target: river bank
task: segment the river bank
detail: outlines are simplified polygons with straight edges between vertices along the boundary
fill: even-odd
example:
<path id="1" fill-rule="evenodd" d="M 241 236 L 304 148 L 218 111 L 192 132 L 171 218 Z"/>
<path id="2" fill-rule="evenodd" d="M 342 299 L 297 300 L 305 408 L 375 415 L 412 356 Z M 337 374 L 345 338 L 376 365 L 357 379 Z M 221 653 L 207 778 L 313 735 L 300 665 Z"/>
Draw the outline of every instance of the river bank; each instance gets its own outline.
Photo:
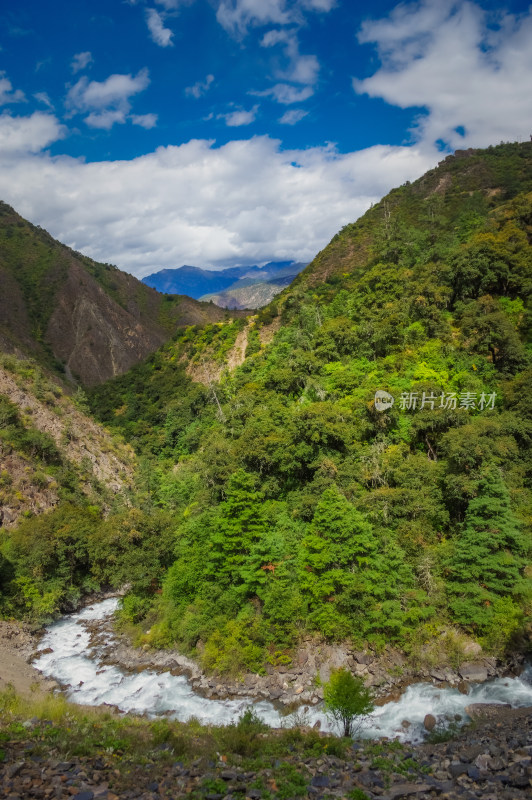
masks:
<path id="1" fill-rule="evenodd" d="M 471 683 L 478 684 L 494 678 L 519 675 L 524 665 L 523 657 L 517 655 L 504 661 L 482 655 L 478 646 L 472 647 L 466 659 L 454 669 L 448 666 L 415 668 L 408 664 L 403 654 L 389 646 L 378 656 L 370 651 L 357 651 L 345 645 L 335 646 L 308 640 L 303 642 L 290 665 L 267 665 L 265 675 L 248 673 L 236 679 L 205 674 L 197 662 L 174 650 L 158 650 L 134 647 L 126 635 L 115 630 L 112 616 L 103 619 L 87 620 L 86 625 L 90 633 L 90 647 L 98 650 L 102 663 L 138 673 L 145 670 L 186 676 L 193 691 L 204 698 L 221 700 L 245 698 L 271 702 L 288 710 L 301 706 L 316 706 L 323 698 L 322 683 L 327 681 L 333 668 L 345 667 L 363 678 L 366 684 L 372 688 L 379 704 L 398 699 L 408 686 L 420 682 L 427 682 L 440 689 L 454 687 L 466 695 Z M 55 680 L 44 678 L 41 672 L 33 667 L 33 663 L 40 652 L 43 632 L 21 623 L 0 621 L 0 688 L 10 683 L 20 692 L 45 691 L 59 686 Z M 118 596 L 116 592 L 103 592 L 83 599 L 79 608 L 84 608 Z"/>
<path id="2" fill-rule="evenodd" d="M 439 688 L 456 688 L 466 695 L 471 683 L 478 684 L 495 678 L 519 676 L 525 664 L 524 656 L 517 654 L 506 659 L 497 659 L 483 654 L 480 647 L 471 641 L 466 647 L 463 659 L 454 669 L 447 664 L 430 667 L 413 667 L 399 650 L 387 646 L 379 656 L 370 650 L 360 651 L 345 645 L 330 645 L 310 639 L 301 643 L 290 664 L 266 665 L 265 674 L 247 673 L 235 679 L 227 676 L 207 675 L 197 662 L 175 650 L 161 650 L 134 647 L 127 635 L 116 631 L 111 617 L 88 623 L 92 645 L 99 648 L 104 664 L 118 665 L 130 671 L 152 670 L 186 676 L 193 690 L 205 698 L 221 700 L 246 697 L 278 703 L 287 708 L 303 705 L 316 705 L 323 700 L 322 684 L 329 680 L 332 669 L 344 667 L 364 679 L 365 685 L 372 688 L 378 704 L 398 699 L 408 686 L 420 682 L 427 682 Z"/>
<path id="3" fill-rule="evenodd" d="M 238 694 L 228 698 L 222 683 L 215 687 L 216 697 L 197 691 L 185 674 L 188 669 L 197 670 L 196 664 L 179 661 L 170 653 L 152 653 L 136 650 L 134 662 L 128 661 L 127 653 L 115 636 L 111 619 L 118 602 L 116 598 L 109 598 L 61 620 L 49 628 L 40 643 L 40 649 L 35 666 L 63 687 L 68 698 L 78 704 L 88 706 L 111 706 L 128 713 L 145 714 L 151 717 L 170 717 L 184 722 L 193 716 L 204 725 L 235 723 L 250 705 L 262 721 L 272 728 L 306 725 L 333 731 L 333 724 L 321 703 L 301 702 L 293 706 L 246 690 L 246 686 L 237 689 Z M 364 735 L 374 739 L 387 737 L 415 743 L 423 741 L 427 733 L 426 716 L 431 714 L 436 727 L 445 728 L 453 724 L 463 725 L 469 718 L 467 707 L 477 704 L 504 703 L 520 707 L 532 705 L 532 670 L 528 669 L 521 678 L 500 678 L 481 683 L 473 683 L 464 689 L 438 687 L 428 682 L 411 684 L 401 693 L 379 704 L 369 717 Z M 318 687 L 314 686 L 314 694 L 319 700 Z"/>
<path id="4" fill-rule="evenodd" d="M 460 731 L 451 741 L 410 747 L 393 742 L 371 743 L 361 741 L 343 742 L 311 733 L 284 731 L 260 732 L 255 726 L 245 731 L 218 729 L 199 729 L 168 723 L 165 736 L 148 721 L 126 716 L 117 721 L 102 713 L 87 717 L 82 711 L 70 710 L 68 706 L 54 719 L 33 715 L 30 707 L 0 714 L 3 759 L 0 765 L 0 796 L 16 800 L 30 797 L 59 800 L 160 800 L 182 798 L 193 800 L 279 800 L 302 798 L 317 800 L 398 800 L 402 798 L 462 800 L 525 800 L 530 797 L 532 782 L 532 709 L 499 709 L 496 717 Z"/>

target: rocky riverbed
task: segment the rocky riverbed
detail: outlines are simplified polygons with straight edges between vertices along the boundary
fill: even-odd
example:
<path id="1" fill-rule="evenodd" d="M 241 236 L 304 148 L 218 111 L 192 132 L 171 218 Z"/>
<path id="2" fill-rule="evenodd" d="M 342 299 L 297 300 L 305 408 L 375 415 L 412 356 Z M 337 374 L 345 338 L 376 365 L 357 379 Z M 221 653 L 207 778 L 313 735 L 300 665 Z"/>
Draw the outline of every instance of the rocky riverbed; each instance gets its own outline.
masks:
<path id="1" fill-rule="evenodd" d="M 479 646 L 471 643 L 464 656 L 465 660 L 454 669 L 448 666 L 413 668 L 400 651 L 387 646 L 382 654 L 352 649 L 344 645 L 336 646 L 310 640 L 304 641 L 296 652 L 290 665 L 266 665 L 265 675 L 248 673 L 237 680 L 218 676 L 206 675 L 195 661 L 174 650 L 158 650 L 132 647 L 127 635 L 115 632 L 112 618 L 87 623 L 91 634 L 91 644 L 98 647 L 104 662 L 132 671 L 150 669 L 186 675 L 194 692 L 211 699 L 220 699 L 246 697 L 277 702 L 286 707 L 293 707 L 301 704 L 314 705 L 323 700 L 323 691 L 320 684 L 326 682 L 334 668 L 345 667 L 363 679 L 366 685 L 372 687 L 378 703 L 397 699 L 409 684 L 426 681 L 440 688 L 456 687 L 466 695 L 471 683 L 482 683 L 492 678 L 520 675 L 525 660 L 519 655 L 503 660 L 483 655 Z"/>
<path id="2" fill-rule="evenodd" d="M 264 756 L 255 768 L 236 755 L 229 759 L 221 753 L 214 759 L 198 758 L 186 763 L 172 756 L 171 747 L 165 745 L 168 757 L 164 764 L 148 757 L 141 766 L 131 763 L 119 770 L 116 757 L 105 753 L 97 756 L 59 758 L 45 732 L 52 722 L 33 719 L 20 723 L 29 736 L 3 742 L 4 759 L 0 766 L 0 796 L 15 800 L 38 798 L 58 800 L 160 800 L 167 798 L 187 798 L 202 800 L 270 800 L 274 798 L 324 798 L 398 800 L 402 798 L 456 800 L 525 800 L 532 796 L 532 708 L 526 709 L 497 709 L 496 716 L 463 730 L 454 740 L 437 744 L 425 744 L 416 748 L 384 743 L 377 749 L 366 742 L 354 742 L 342 756 L 292 754 L 269 760 Z"/>

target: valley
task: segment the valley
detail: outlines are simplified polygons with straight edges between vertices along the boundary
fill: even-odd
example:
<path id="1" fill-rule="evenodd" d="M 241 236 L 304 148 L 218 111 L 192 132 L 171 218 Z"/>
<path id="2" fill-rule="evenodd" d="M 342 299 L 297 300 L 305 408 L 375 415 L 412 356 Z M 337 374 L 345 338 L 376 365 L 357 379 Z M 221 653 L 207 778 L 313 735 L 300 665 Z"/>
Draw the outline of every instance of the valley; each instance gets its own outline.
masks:
<path id="1" fill-rule="evenodd" d="M 39 627 L 75 611 L 92 592 L 126 590 L 112 623 L 119 641 L 156 661 L 161 653 L 178 652 L 198 668 L 194 687 L 219 702 L 228 686 L 238 696 L 315 703 L 334 669 L 346 667 L 382 697 L 421 678 L 444 688 L 519 671 L 532 652 L 532 491 L 531 332 L 532 144 L 526 142 L 455 153 L 417 181 L 397 187 L 356 222 L 349 224 L 272 300 L 258 309 L 232 311 L 172 293 L 163 295 L 113 267 L 98 264 L 67 249 L 2 205 L 0 249 L 2 367 L 0 373 L 0 608 L 3 616 Z M 457 796 L 485 787 L 497 797 L 522 796 L 531 743 L 519 732 L 525 716 L 503 716 L 492 741 L 501 754 L 485 751 L 482 727 L 459 735 L 482 748 L 470 762 L 454 758 L 463 745 L 440 744 L 429 759 L 434 782 L 425 783 L 423 770 L 412 767 L 412 790 L 386 780 L 363 752 L 358 772 L 371 774 L 366 785 L 331 756 L 313 760 L 329 740 L 307 730 L 293 747 L 314 747 L 307 783 L 318 797 L 344 786 L 356 797 Z M 215 759 L 208 791 L 179 773 L 180 790 L 221 796 L 220 766 Z M 39 720 L 8 739 L 9 758 L 18 759 L 19 741 L 43 739 Z M 1 700 L 11 720 L 42 719 L 21 710 L 7 691 Z M 176 742 L 212 735 L 190 727 L 167 734 L 177 758 Z M 497 785 L 492 767 L 472 763 L 481 756 L 504 760 L 499 772 L 509 778 Z M 258 796 L 275 796 L 264 775 Z M 350 772 L 349 787 L 334 771 Z M 228 731 L 247 725 L 234 717 Z M 194 760 L 183 742 L 184 759 Z"/>

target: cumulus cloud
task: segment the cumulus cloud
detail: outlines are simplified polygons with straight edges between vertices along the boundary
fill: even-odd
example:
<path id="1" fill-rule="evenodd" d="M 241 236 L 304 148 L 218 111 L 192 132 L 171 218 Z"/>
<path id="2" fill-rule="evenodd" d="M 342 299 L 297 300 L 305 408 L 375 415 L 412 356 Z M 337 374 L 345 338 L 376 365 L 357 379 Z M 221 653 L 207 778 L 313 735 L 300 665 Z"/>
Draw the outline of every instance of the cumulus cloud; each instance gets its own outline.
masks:
<path id="1" fill-rule="evenodd" d="M 192 86 L 185 88 L 185 94 L 189 96 L 195 97 L 197 99 L 206 93 L 210 88 L 214 80 L 214 75 L 210 74 L 206 76 L 205 81 L 198 81 Z"/>
<path id="2" fill-rule="evenodd" d="M 164 47 L 173 46 L 172 38 L 174 34 L 172 30 L 166 27 L 165 27 L 162 14 L 155 9 L 151 8 L 146 10 L 146 18 L 147 24 L 152 40 L 159 46 Z"/>
<path id="3" fill-rule="evenodd" d="M 133 114 L 129 115 L 129 120 L 135 125 L 137 125 L 146 129 L 151 129 L 157 126 L 158 115 L 153 113 L 150 113 L 142 115 L 137 115 Z"/>
<path id="4" fill-rule="evenodd" d="M 245 110 L 241 109 L 226 113 L 217 115 L 217 119 L 224 119 L 228 127 L 239 127 L 248 125 L 255 121 L 259 107 L 257 104 L 251 110 Z"/>
<path id="5" fill-rule="evenodd" d="M 37 153 L 47 146 L 65 135 L 65 129 L 54 115 L 35 111 L 31 116 L 19 117 L 13 117 L 6 111 L 0 117 L 0 152 L 4 158 L 6 155 L 10 158 L 18 154 Z"/>
<path id="6" fill-rule="evenodd" d="M 356 92 L 382 98 L 387 102 L 402 108 L 421 107 L 427 110 L 417 121 L 414 132 L 419 140 L 431 143 L 442 139 L 450 148 L 469 146 L 485 146 L 503 140 L 522 138 L 529 134 L 532 115 L 532 47 L 532 9 L 520 16 L 505 14 L 494 18 L 478 6 L 466 0 L 424 0 L 420 3 L 401 4 L 386 18 L 364 23 L 358 37 L 361 43 L 375 43 L 382 66 L 373 75 L 363 80 L 352 80 Z"/>
<path id="7" fill-rule="evenodd" d="M 279 119 L 279 124 L 295 125 L 305 117 L 310 112 L 300 109 L 290 109 L 285 112 Z"/>
<path id="8" fill-rule="evenodd" d="M 84 120 L 88 125 L 95 128 L 110 129 L 114 123 L 124 123 L 131 108 L 130 98 L 146 89 L 150 82 L 147 69 L 141 69 L 135 77 L 130 74 L 115 74 L 110 76 L 103 82 L 93 81 L 89 82 L 86 76 L 81 77 L 69 90 L 66 100 L 67 107 L 74 113 L 90 113 Z M 155 115 L 143 115 L 147 117 L 153 121 Z"/>
<path id="9" fill-rule="evenodd" d="M 27 99 L 21 90 L 14 90 L 11 81 L 6 76 L 5 72 L 0 71 L 0 105 L 5 105 L 14 103 L 23 102 Z"/>
<path id="10" fill-rule="evenodd" d="M 107 110 L 100 112 L 91 112 L 84 120 L 86 124 L 90 127 L 99 129 L 110 130 L 114 124 L 122 124 L 126 122 L 126 113 L 122 110 Z"/>
<path id="11" fill-rule="evenodd" d="M 215 146 L 211 141 L 195 140 L 179 146 L 167 146 L 129 161 L 87 163 L 65 156 L 21 154 L 16 158 L 0 156 L 0 178 L 1 196 L 35 224 L 40 224 L 60 240 L 100 261 L 111 262 L 141 277 L 159 268 L 189 263 L 221 267 L 237 263 L 261 263 L 271 260 L 310 260 L 343 224 L 354 220 L 390 188 L 418 176 L 434 164 L 438 156 L 416 147 L 373 147 L 357 153 L 341 154 L 332 147 L 284 150 L 280 142 L 265 136 Z M 46 137 L 42 126 L 36 141 L 32 142 L 26 130 L 26 140 L 32 152 L 60 133 L 58 123 L 49 117 Z M 14 133 L 11 140 L 18 143 L 19 137 Z"/>
<path id="12" fill-rule="evenodd" d="M 85 51 L 74 55 L 71 65 L 72 72 L 75 74 L 79 71 L 86 69 L 93 61 L 92 55 L 90 51 Z"/>

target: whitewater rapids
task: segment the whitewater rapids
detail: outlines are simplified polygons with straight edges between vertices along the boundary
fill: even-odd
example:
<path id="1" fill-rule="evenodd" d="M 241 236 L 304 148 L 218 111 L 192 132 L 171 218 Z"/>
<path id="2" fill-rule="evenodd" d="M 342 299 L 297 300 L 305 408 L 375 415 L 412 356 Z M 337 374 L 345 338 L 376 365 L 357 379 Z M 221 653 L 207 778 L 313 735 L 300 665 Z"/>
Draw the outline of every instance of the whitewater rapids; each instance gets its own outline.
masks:
<path id="1" fill-rule="evenodd" d="M 314 725 L 319 719 L 322 730 L 337 732 L 320 705 L 285 716 L 270 702 L 246 698 L 219 700 L 203 698 L 192 690 L 186 677 L 148 669 L 141 672 L 130 672 L 115 665 L 104 664 L 98 645 L 92 646 L 90 632 L 84 623 L 107 619 L 116 609 L 120 600 L 111 598 L 92 605 L 75 614 L 63 618 L 47 628 L 40 645 L 41 650 L 51 650 L 40 655 L 33 665 L 46 676 L 54 679 L 64 687 L 69 700 L 77 704 L 114 706 L 123 711 L 155 717 L 162 715 L 182 721 L 194 717 L 204 724 L 226 724 L 236 721 L 249 706 L 253 707 L 259 717 L 271 727 L 289 727 L 294 724 Z M 398 701 L 379 706 L 370 716 L 361 735 L 370 738 L 390 737 L 404 742 L 419 743 L 426 735 L 423 723 L 426 714 L 433 714 L 439 726 L 447 726 L 459 715 L 462 723 L 468 721 L 465 707 L 474 703 L 505 703 L 515 707 L 532 706 L 532 667 L 528 667 L 519 678 L 500 678 L 481 684 L 472 684 L 467 696 L 454 689 L 442 689 L 427 683 L 410 685 Z M 107 640 L 113 641 L 113 633 L 105 632 Z M 411 724 L 407 728 L 401 724 L 406 720 Z"/>

